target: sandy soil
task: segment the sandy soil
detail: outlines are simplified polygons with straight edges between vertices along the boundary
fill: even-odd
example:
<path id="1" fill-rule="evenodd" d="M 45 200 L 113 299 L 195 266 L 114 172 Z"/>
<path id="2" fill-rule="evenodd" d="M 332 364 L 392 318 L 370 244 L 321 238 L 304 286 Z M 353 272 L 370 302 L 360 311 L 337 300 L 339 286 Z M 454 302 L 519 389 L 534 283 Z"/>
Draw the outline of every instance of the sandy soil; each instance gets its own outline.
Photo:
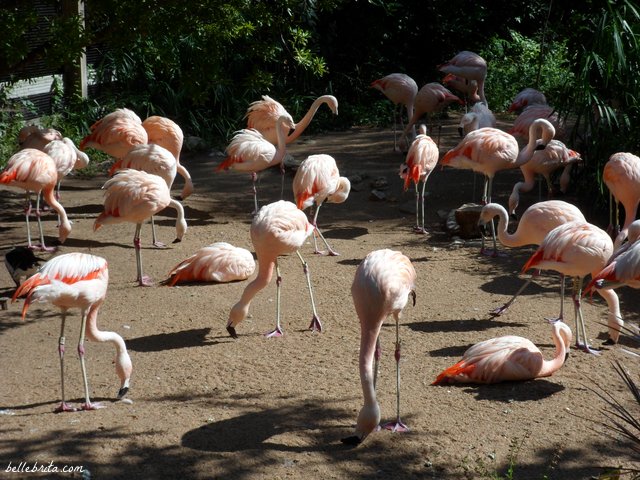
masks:
<path id="1" fill-rule="evenodd" d="M 34 304 L 24 322 L 20 318 L 21 301 L 0 312 L 0 347 L 3 371 L 0 393 L 0 478 L 187 478 L 191 479 L 364 478 L 503 478 L 512 466 L 514 479 L 586 479 L 599 475 L 605 466 L 633 466 L 629 445 L 607 436 L 601 423 L 604 404 L 593 391 L 600 386 L 628 406 L 631 397 L 610 365 L 619 359 L 637 375 L 637 362 L 615 346 L 594 357 L 573 349 L 567 364 L 552 377 L 527 382 L 480 386 L 430 386 L 436 375 L 459 358 L 469 345 L 495 336 L 514 334 L 530 338 L 548 358 L 554 354 L 550 328 L 543 318 L 558 313 L 558 276 L 548 274 L 532 284 L 504 316 L 493 320 L 487 313 L 507 300 L 523 282 L 517 274 L 534 248 L 505 249 L 509 255 L 493 258 L 480 255 L 477 242 L 454 243 L 437 215 L 479 198 L 482 180 L 469 172 L 438 169 L 428 181 L 428 236 L 413 234 L 413 192 L 403 192 L 397 172 L 403 156 L 394 152 L 391 131 L 357 128 L 349 131 L 306 138 L 289 150 L 298 161 L 315 152 L 334 155 L 343 175 L 363 177 L 345 204 L 323 206 L 318 223 L 340 257 L 314 256 L 311 242 L 301 251 L 308 261 L 324 331 L 320 335 L 306 330 L 311 314 L 302 269 L 296 256 L 283 258 L 283 338 L 262 337 L 275 323 L 275 283 L 260 293 L 251 305 L 252 316 L 238 326 L 239 339 L 230 339 L 224 327 L 230 310 L 247 283 L 136 287 L 132 224 L 114 225 L 92 232 L 93 219 L 101 210 L 103 177 L 66 179 L 62 199 L 74 223 L 72 234 L 58 252 L 87 251 L 109 260 L 110 290 L 99 316 L 100 328 L 118 332 L 125 338 L 134 366 L 129 403 L 115 400 L 118 387 L 111 345 L 90 343 L 86 348 L 92 397 L 107 407 L 93 412 L 52 414 L 60 396 L 59 367 L 56 350 L 59 330 L 58 310 Z M 401 412 L 410 433 L 375 432 L 358 448 L 346 448 L 339 440 L 351 434 L 362 402 L 357 363 L 359 327 L 349 291 L 356 267 L 368 252 L 382 248 L 398 249 L 411 258 L 418 274 L 417 305 L 407 307 L 402 321 Z M 143 229 L 145 269 L 158 283 L 174 265 L 204 245 L 222 240 L 252 250 L 249 234 L 252 204 L 247 175 L 214 172 L 219 153 L 188 154 L 182 160 L 195 177 L 196 193 L 184 202 L 190 227 L 182 243 L 171 245 L 175 233 L 173 210 L 159 215 L 160 237 L 171 246 L 162 250 L 151 247 L 149 226 Z M 382 328 L 383 357 L 377 391 L 384 421 L 394 419 L 396 402 L 393 323 Z M 21 193 L 1 188 L 0 251 L 25 243 Z M 606 305 L 598 298 L 583 306 L 591 339 L 598 347 L 605 338 Z M 72 403 L 82 402 L 82 376 L 72 347 L 66 363 L 67 392 Z M 280 181 L 277 171 L 263 173 L 258 191 L 262 204 L 279 199 Z M 504 205 L 520 171 L 498 173 L 494 187 L 494 200 Z M 637 323 L 640 304 L 636 290 L 619 290 L 625 320 Z M 372 201 L 370 184 L 380 177 L 387 179 L 386 200 Z M 10 473 L 22 463 L 59 469 L 51 474 Z M 454 115 L 444 127 L 441 151 L 456 143 Z M 10 296 L 15 288 L 5 269 L 0 270 L 0 296 Z M 73 345 L 80 329 L 76 311 L 67 326 L 67 344 Z M 49 241 L 55 237 L 55 219 L 51 215 L 44 222 Z M 523 208 L 539 198 L 536 192 L 523 197 Z M 82 467 L 86 473 L 62 473 L 63 467 Z M 291 199 L 291 174 L 287 176 L 284 198 Z M 637 352 L 637 345 L 625 339 L 620 346 Z M 586 216 L 597 223 L 588 207 L 583 205 Z"/>

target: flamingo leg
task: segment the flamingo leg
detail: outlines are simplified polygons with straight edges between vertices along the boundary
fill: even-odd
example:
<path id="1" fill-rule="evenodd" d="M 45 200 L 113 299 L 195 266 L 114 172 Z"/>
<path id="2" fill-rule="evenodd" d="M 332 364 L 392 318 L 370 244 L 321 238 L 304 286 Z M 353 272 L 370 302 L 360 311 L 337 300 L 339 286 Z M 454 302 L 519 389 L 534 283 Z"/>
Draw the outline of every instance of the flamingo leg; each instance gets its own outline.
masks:
<path id="1" fill-rule="evenodd" d="M 574 277 L 573 286 L 573 297 L 575 312 L 574 314 L 576 322 L 576 347 L 588 353 L 599 355 L 600 353 L 589 346 L 586 328 L 581 307 L 581 287 L 582 279 L 579 277 Z M 581 344 L 580 340 L 581 335 L 583 341 Z"/>
<path id="2" fill-rule="evenodd" d="M 422 182 L 421 195 L 420 193 L 421 211 L 421 225 L 422 233 L 428 233 L 425 228 L 425 207 L 424 209 L 425 201 L 425 197 L 426 179 Z"/>
<path id="3" fill-rule="evenodd" d="M 50 252 L 55 251 L 55 247 L 46 247 L 44 239 L 43 227 L 42 226 L 40 206 L 40 198 L 41 196 L 39 192 L 36 201 L 36 217 L 38 222 L 40 239 L 40 245 L 39 249 L 46 252 Z"/>
<path id="4" fill-rule="evenodd" d="M 284 187 L 285 173 L 284 156 L 280 164 L 281 182 L 281 193 L 280 198 L 282 201 L 284 194 Z"/>
<path id="5" fill-rule="evenodd" d="M 320 231 L 317 226 L 317 218 L 320 208 L 322 204 L 319 204 L 316 208 L 312 223 L 314 227 L 314 253 L 319 254 L 326 254 L 332 256 L 339 256 L 339 253 L 333 250 L 324 237 Z M 327 249 L 326 253 L 318 250 L 317 245 L 316 238 L 316 234 L 318 235 L 325 245 Z"/>
<path id="6" fill-rule="evenodd" d="M 55 193 L 55 198 L 58 202 L 59 201 L 61 197 L 60 195 L 61 181 L 60 179 L 57 183 Z M 58 213 L 57 218 L 58 216 L 57 225 L 55 226 L 59 226 L 60 224 L 60 216 Z"/>
<path id="7" fill-rule="evenodd" d="M 281 328 L 280 320 L 281 316 L 280 310 L 281 298 L 281 287 L 282 279 L 277 258 L 275 262 L 276 270 L 276 328 L 272 331 L 264 335 L 269 338 L 274 337 L 279 337 L 283 336 L 283 332 Z"/>
<path id="8" fill-rule="evenodd" d="M 151 286 L 152 284 L 150 277 L 143 275 L 142 263 L 141 252 L 141 245 L 140 236 L 141 228 L 142 224 L 136 224 L 136 228 L 133 241 L 136 255 L 137 271 L 137 281 L 140 286 Z"/>
<path id="9" fill-rule="evenodd" d="M 64 333 L 66 318 L 66 310 L 63 309 L 61 313 L 61 327 L 59 339 L 58 344 L 58 350 L 60 363 L 61 385 L 61 402 L 59 406 L 54 410 L 55 413 L 66 412 L 73 412 L 77 409 L 69 405 L 65 401 L 65 390 L 64 367 L 65 340 Z"/>
<path id="10" fill-rule="evenodd" d="M 252 183 L 252 188 L 254 200 L 254 210 L 253 215 L 256 215 L 258 212 L 257 190 L 256 187 L 257 173 L 252 171 L 251 175 Z"/>
<path id="11" fill-rule="evenodd" d="M 167 246 L 163 243 L 157 240 L 154 217 L 152 214 L 151 218 L 152 236 L 152 243 L 155 247 L 162 248 L 163 248 Z"/>
<path id="12" fill-rule="evenodd" d="M 495 317 L 499 316 L 506 312 L 507 309 L 514 303 L 516 299 L 526 288 L 533 280 L 536 276 L 540 275 L 540 270 L 536 270 L 531 276 L 519 289 L 511 298 L 510 300 L 503 305 L 489 312 L 489 316 Z"/>
<path id="13" fill-rule="evenodd" d="M 85 398 L 85 403 L 81 405 L 82 410 L 93 410 L 104 407 L 98 403 L 92 404 L 90 400 L 88 382 L 86 370 L 84 341 L 86 332 L 87 310 L 82 310 L 82 317 L 80 334 L 78 346 L 78 351 L 83 379 Z"/>
<path id="14" fill-rule="evenodd" d="M 308 329 L 315 331 L 322 332 L 322 325 L 318 316 L 314 299 L 313 292 L 308 265 L 307 263 L 298 251 L 296 249 L 296 253 L 303 265 L 303 270 L 305 274 L 308 288 L 309 292 L 312 309 L 312 319 Z"/>
<path id="15" fill-rule="evenodd" d="M 395 346 L 396 372 L 396 410 L 397 416 L 395 422 L 390 422 L 384 425 L 383 428 L 396 432 L 406 432 L 410 429 L 401 421 L 400 414 L 400 369 L 401 347 L 401 342 L 399 338 L 399 322 L 396 317 L 396 339 Z"/>
<path id="16" fill-rule="evenodd" d="M 32 210 L 31 197 L 31 192 L 26 190 L 25 218 L 27 228 L 27 232 L 28 248 L 33 249 L 32 241 L 31 237 L 30 224 L 29 218 Z"/>
<path id="17" fill-rule="evenodd" d="M 558 318 L 546 318 L 549 322 L 559 321 L 564 321 L 564 308 L 565 286 L 565 275 L 561 273 L 560 288 L 560 312 Z M 575 333 L 578 335 L 578 332 Z"/>

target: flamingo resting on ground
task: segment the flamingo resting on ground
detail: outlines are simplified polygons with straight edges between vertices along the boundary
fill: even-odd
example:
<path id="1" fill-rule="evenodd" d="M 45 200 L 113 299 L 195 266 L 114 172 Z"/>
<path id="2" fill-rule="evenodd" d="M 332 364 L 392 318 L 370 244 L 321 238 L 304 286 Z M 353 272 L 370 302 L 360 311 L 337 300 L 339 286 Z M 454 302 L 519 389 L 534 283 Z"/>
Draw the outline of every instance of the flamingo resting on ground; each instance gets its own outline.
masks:
<path id="1" fill-rule="evenodd" d="M 394 127 L 394 151 L 399 151 L 397 140 L 397 118 L 399 117 L 401 130 L 404 130 L 404 125 L 402 111 L 402 106 L 406 109 L 408 122 L 412 117 L 414 112 L 414 104 L 418 89 L 416 82 L 408 75 L 401 73 L 393 73 L 379 79 L 373 81 L 370 86 L 382 92 L 394 105 L 393 117 Z M 412 139 L 415 135 L 415 126 L 412 131 Z M 400 110 L 398 115 L 397 108 L 400 105 Z M 404 137 L 405 146 L 408 143 Z"/>
<path id="2" fill-rule="evenodd" d="M 296 123 L 291 127 L 287 124 L 277 125 L 279 117 L 283 116 L 291 118 L 291 123 L 293 123 L 292 117 L 280 103 L 268 96 L 264 95 L 262 99 L 251 103 L 245 115 L 248 129 L 254 129 L 261 133 L 265 140 L 266 140 L 274 145 L 278 145 L 278 139 L 277 132 L 281 130 L 284 135 L 286 144 L 292 143 L 305 131 L 321 105 L 326 103 L 334 115 L 338 115 L 338 102 L 335 96 L 329 95 L 324 95 L 316 98 L 303 118 Z M 289 133 L 291 128 L 295 128 L 295 131 Z"/>
<path id="3" fill-rule="evenodd" d="M 449 73 L 468 80 L 469 81 L 475 80 L 477 82 L 478 94 L 481 102 L 488 106 L 484 90 L 484 86 L 487 73 L 487 64 L 485 60 L 474 52 L 466 51 L 461 51 L 448 61 L 439 66 L 438 70 L 444 73 Z"/>
<path id="4" fill-rule="evenodd" d="M 237 338 L 236 327 L 248 314 L 250 303 L 257 293 L 268 285 L 273 275 L 274 267 L 276 271 L 276 328 L 265 336 L 270 337 L 282 336 L 283 332 L 280 323 L 280 288 L 282 281 L 278 264 L 278 257 L 295 252 L 302 263 L 310 295 L 312 310 L 312 320 L 309 328 L 314 331 L 322 331 L 322 327 L 316 310 L 308 265 L 298 251 L 315 228 L 308 221 L 306 215 L 291 202 L 281 200 L 262 207 L 254 218 L 250 229 L 251 237 L 258 261 L 258 273 L 255 279 L 247 285 L 240 299 L 230 310 L 226 329 L 233 338 Z"/>
<path id="5" fill-rule="evenodd" d="M 555 346 L 555 354 L 552 360 L 545 360 L 540 350 L 529 340 L 525 338 L 511 335 L 494 338 L 477 343 L 465 351 L 462 360 L 440 373 L 431 385 L 436 385 L 452 383 L 466 383 L 493 384 L 508 381 L 521 381 L 550 376 L 562 367 L 568 354 L 572 336 L 570 328 L 560 320 L 551 321 L 553 339 Z"/>
<path id="6" fill-rule="evenodd" d="M 334 256 L 339 255 L 331 247 L 317 227 L 317 219 L 320 208 L 324 203 L 344 203 L 348 197 L 351 188 L 350 181 L 345 177 L 341 177 L 334 158 L 325 154 L 316 154 L 308 157 L 302 162 L 297 170 L 293 180 L 293 193 L 298 208 L 304 210 L 315 203 L 316 207 L 312 223 L 314 227 L 314 253 L 326 253 L 318 251 L 315 233 L 319 235 L 327 248 L 327 254 Z"/>
<path id="7" fill-rule="evenodd" d="M 620 152 L 612 155 L 604 166 L 603 173 L 603 181 L 606 184 L 615 203 L 615 214 L 613 214 L 613 202 L 610 201 L 610 217 L 615 216 L 615 222 L 610 220 L 610 228 L 613 228 L 614 236 L 614 247 L 618 248 L 626 238 L 629 225 L 635 220 L 640 202 L 640 158 L 628 152 Z M 619 203 L 623 205 L 625 213 L 625 220 L 621 230 L 617 232 L 619 225 Z"/>
<path id="8" fill-rule="evenodd" d="M 396 431 L 408 431 L 400 419 L 400 375 L 399 368 L 401 355 L 399 333 L 399 322 L 402 311 L 408 301 L 409 295 L 412 295 L 414 306 L 416 297 L 415 290 L 416 272 L 410 260 L 400 252 L 387 249 L 370 252 L 357 268 L 351 290 L 354 304 L 360 323 L 359 371 L 364 400 L 364 405 L 358 415 L 355 435 L 342 439 L 344 444 L 355 445 L 360 443 L 377 428 L 380 421 L 380 409 L 376 397 L 376 383 L 380 353 L 380 342 L 379 337 L 381 326 L 390 314 L 394 317 L 396 325 L 396 342 L 395 346 L 396 374 L 397 414 L 396 421 L 385 425 L 384 428 Z"/>
<path id="9" fill-rule="evenodd" d="M 573 165 L 582 160 L 579 153 L 566 147 L 564 143 L 554 139 L 555 129 L 548 120 L 540 118 L 531 123 L 528 145 L 523 150 L 529 158 L 520 168 L 525 180 L 515 184 L 509 199 L 509 212 L 514 214 L 519 203 L 520 193 L 531 191 L 534 187 L 536 174 L 542 175 L 546 181 L 549 196 L 553 195 L 553 188 L 550 176 L 555 170 L 562 168 L 564 169 L 560 179 L 560 191 L 566 193 L 570 177 L 570 171 Z"/>
<path id="10" fill-rule="evenodd" d="M 225 242 L 217 242 L 200 249 L 194 254 L 174 267 L 165 283 L 170 286 L 188 282 L 216 282 L 223 283 L 247 279 L 255 271 L 255 262 L 251 253 L 244 248 L 236 247 Z"/>
<path id="11" fill-rule="evenodd" d="M 576 346 L 589 353 L 597 353 L 589 347 L 587 334 L 581 307 L 581 294 L 583 278 L 590 273 L 593 277 L 604 268 L 613 251 L 613 244 L 611 238 L 601 229 L 589 223 L 582 221 L 574 221 L 556 227 L 547 235 L 536 251 L 529 259 L 522 269 L 523 273 L 532 268 L 536 268 L 540 270 L 552 270 L 574 278 L 572 297 L 574 302 L 574 316 L 576 324 Z M 618 342 L 620 328 L 624 323 L 620 315 L 619 301 L 615 292 L 611 290 L 599 290 L 600 295 L 606 300 L 608 308 L 608 333 L 609 337 L 605 344 L 614 344 Z"/>
<path id="12" fill-rule="evenodd" d="M 427 134 L 427 129 L 425 125 L 420 125 L 419 130 L 419 134 L 412 143 L 404 163 L 402 164 L 400 176 L 404 179 L 404 190 L 407 190 L 411 182 L 414 182 L 416 203 L 416 224 L 414 231 L 418 233 L 429 233 L 425 230 L 424 223 L 424 202 L 426 181 L 438 162 L 439 152 L 437 145 Z M 422 181 L 422 187 L 419 193 L 418 184 Z"/>
<path id="13" fill-rule="evenodd" d="M 49 206 L 59 214 L 58 240 L 63 244 L 71 231 L 71 224 L 68 219 L 65 209 L 55 197 L 54 191 L 57 183 L 58 175 L 55 162 L 50 156 L 39 150 L 31 148 L 26 148 L 13 155 L 8 161 L 4 169 L 0 174 L 0 184 L 22 188 L 26 191 L 26 201 L 25 216 L 27 228 L 28 248 L 38 248 L 32 245 L 29 221 L 29 217 L 31 209 L 30 192 L 37 193 L 36 212 L 40 235 L 40 250 L 51 251 L 55 249 L 46 247 L 40 215 L 40 193 Z"/>
<path id="14" fill-rule="evenodd" d="M 105 190 L 104 209 L 94 222 L 93 231 L 98 230 L 102 225 L 126 222 L 136 223 L 136 228 L 133 241 L 136 254 L 137 270 L 137 281 L 140 286 L 151 286 L 151 279 L 143 274 L 141 254 L 140 233 L 142 223 L 165 208 L 169 206 L 175 209 L 177 213 L 176 228 L 177 236 L 173 243 L 180 242 L 187 229 L 183 207 L 178 201 L 171 198 L 169 189 L 165 181 L 161 177 L 141 171 L 130 169 L 125 169 L 117 172 L 114 177 L 108 180 L 103 187 Z"/>
<path id="15" fill-rule="evenodd" d="M 72 308 L 81 308 L 81 326 L 78 350 L 84 385 L 85 401 L 79 409 L 90 410 L 101 408 L 101 405 L 90 401 L 85 361 L 84 335 L 91 341 L 113 343 L 116 349 L 116 372 L 121 382 L 117 397 L 122 399 L 128 391 L 132 369 L 131 360 L 122 337 L 114 332 L 102 331 L 97 328 L 97 317 L 99 309 L 105 299 L 108 285 L 108 267 L 105 258 L 78 252 L 74 252 L 55 257 L 44 264 L 37 273 L 27 279 L 16 291 L 13 297 L 13 301 L 22 296 L 27 295 L 22 311 L 23 320 L 32 302 L 47 302 L 61 308 L 61 326 L 58 346 L 61 375 L 61 405 L 54 411 L 58 412 L 79 410 L 65 403 L 64 364 L 65 342 L 64 334 L 67 311 Z"/>
<path id="16" fill-rule="evenodd" d="M 586 221 L 585 217 L 577 207 L 564 201 L 554 200 L 548 200 L 531 205 L 523 214 L 518 223 L 517 229 L 512 235 L 507 232 L 508 222 L 508 214 L 504 207 L 494 202 L 486 205 L 482 208 L 478 224 L 482 225 L 492 221 L 494 217 L 498 216 L 497 237 L 503 245 L 510 247 L 518 247 L 528 245 L 540 245 L 548 233 L 556 227 L 572 221 Z M 526 282 L 506 304 L 489 313 L 493 316 L 498 316 L 504 313 L 533 279 L 533 277 Z M 559 319 L 563 319 L 564 281 L 562 276 L 561 287 L 561 305 Z M 494 244 L 494 249 L 498 248 Z"/>

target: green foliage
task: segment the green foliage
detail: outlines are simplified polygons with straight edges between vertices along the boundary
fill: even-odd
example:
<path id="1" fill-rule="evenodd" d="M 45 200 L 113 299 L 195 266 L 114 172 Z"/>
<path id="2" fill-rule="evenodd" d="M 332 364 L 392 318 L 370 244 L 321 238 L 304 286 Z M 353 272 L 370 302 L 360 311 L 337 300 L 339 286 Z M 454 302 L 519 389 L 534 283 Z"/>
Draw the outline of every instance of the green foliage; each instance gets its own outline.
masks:
<path id="1" fill-rule="evenodd" d="M 528 87 L 542 91 L 550 104 L 554 104 L 554 99 L 558 97 L 564 86 L 572 81 L 572 75 L 568 68 L 568 54 L 566 42 L 558 41 L 543 45 L 538 41 L 511 30 L 507 38 L 492 37 L 488 46 L 478 53 L 487 61 L 488 69 L 485 90 L 489 103 L 493 111 L 505 111 L 517 93 Z"/>

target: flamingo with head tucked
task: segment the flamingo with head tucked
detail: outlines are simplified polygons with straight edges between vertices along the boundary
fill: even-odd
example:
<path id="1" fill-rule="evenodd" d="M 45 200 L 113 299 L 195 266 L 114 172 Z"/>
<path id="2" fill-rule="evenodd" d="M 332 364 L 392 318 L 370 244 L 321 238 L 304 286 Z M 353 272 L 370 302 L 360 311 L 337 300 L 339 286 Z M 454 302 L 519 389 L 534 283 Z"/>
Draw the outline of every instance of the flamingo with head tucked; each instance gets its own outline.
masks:
<path id="1" fill-rule="evenodd" d="M 531 105 L 547 105 L 547 101 L 545 95 L 541 92 L 532 88 L 525 88 L 516 95 L 508 109 L 508 112 L 515 112 L 519 114 L 527 107 Z"/>

